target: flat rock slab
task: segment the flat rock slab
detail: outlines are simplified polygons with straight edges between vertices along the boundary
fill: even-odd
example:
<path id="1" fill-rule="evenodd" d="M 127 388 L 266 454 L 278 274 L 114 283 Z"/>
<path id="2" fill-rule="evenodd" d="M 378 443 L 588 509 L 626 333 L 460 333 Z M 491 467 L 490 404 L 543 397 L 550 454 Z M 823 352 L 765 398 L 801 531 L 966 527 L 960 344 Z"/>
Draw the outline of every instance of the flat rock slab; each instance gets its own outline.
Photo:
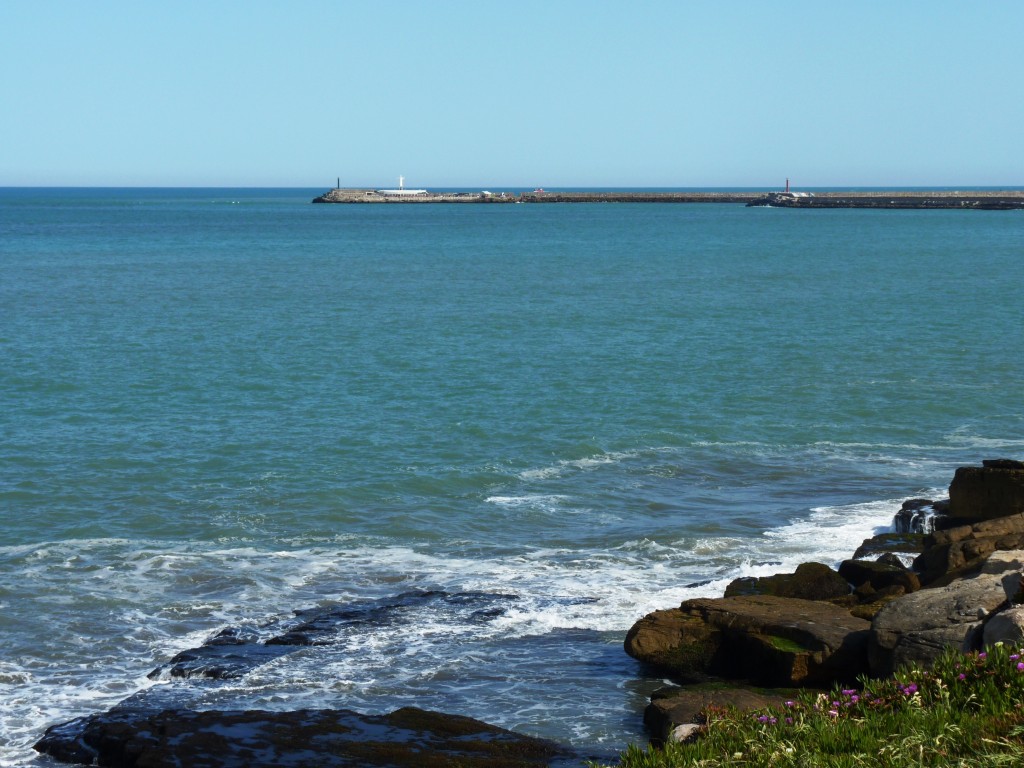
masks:
<path id="1" fill-rule="evenodd" d="M 63 762 L 122 768 L 177 768 L 191 766 L 206 768 L 347 768 L 449 766 L 508 768 L 579 764 L 582 758 L 555 743 L 522 735 L 469 718 L 438 713 L 409 707 L 381 716 L 367 716 L 346 710 L 302 710 L 283 712 L 249 711 L 180 711 L 146 712 L 115 710 L 50 728 L 35 749 Z"/>
<path id="2" fill-rule="evenodd" d="M 625 648 L 632 657 L 660 668 L 680 680 L 692 682 L 714 676 L 735 680 L 748 680 L 762 686 L 828 686 L 836 682 L 851 682 L 867 671 L 867 643 L 871 623 L 851 615 L 848 610 L 829 603 L 765 595 L 688 600 L 677 609 L 655 612 L 638 621 L 626 636 Z"/>

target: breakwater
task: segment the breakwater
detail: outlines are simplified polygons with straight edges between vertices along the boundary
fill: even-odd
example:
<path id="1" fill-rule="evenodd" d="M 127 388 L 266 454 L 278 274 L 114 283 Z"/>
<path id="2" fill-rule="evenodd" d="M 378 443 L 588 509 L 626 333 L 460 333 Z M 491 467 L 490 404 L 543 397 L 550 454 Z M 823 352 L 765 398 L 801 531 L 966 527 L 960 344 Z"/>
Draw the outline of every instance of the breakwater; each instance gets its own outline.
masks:
<path id="1" fill-rule="evenodd" d="M 366 204 L 480 203 L 484 204 L 517 203 L 620 203 L 736 203 L 749 204 L 763 197 L 763 193 L 757 192 L 559 192 L 536 191 L 522 193 L 460 192 L 405 194 L 386 194 L 370 189 L 349 189 L 335 188 L 314 199 L 314 203 Z"/>
<path id="2" fill-rule="evenodd" d="M 423 192 L 416 194 L 387 194 L 371 189 L 353 189 L 335 188 L 314 199 L 313 203 L 376 204 L 477 203 L 482 204 L 521 203 L 724 203 L 743 204 L 749 207 L 913 209 L 970 209 L 1001 210 L 1024 209 L 1024 190 L 946 191 L 858 191 L 807 193 L 723 191 L 707 192 L 652 192 L 630 191 L 552 192 L 540 190 L 516 194 L 507 192 Z"/>
<path id="3" fill-rule="evenodd" d="M 1004 210 L 1024 209 L 1024 191 L 998 191 L 880 191 L 826 192 L 813 194 L 773 193 L 758 196 L 755 200 L 747 202 L 748 206 L 757 206 L 814 209 L 841 208 L 898 209 L 959 209 Z"/>

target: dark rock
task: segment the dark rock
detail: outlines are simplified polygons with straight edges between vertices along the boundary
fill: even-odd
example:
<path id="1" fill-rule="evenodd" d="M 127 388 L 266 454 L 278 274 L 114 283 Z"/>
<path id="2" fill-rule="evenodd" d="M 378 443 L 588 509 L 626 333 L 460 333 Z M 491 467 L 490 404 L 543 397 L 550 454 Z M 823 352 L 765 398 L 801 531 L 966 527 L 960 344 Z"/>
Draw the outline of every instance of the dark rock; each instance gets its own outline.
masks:
<path id="1" fill-rule="evenodd" d="M 910 533 L 884 533 L 865 540 L 854 554 L 854 559 L 865 559 L 878 556 L 884 553 L 905 554 L 915 554 L 924 551 L 925 543 L 925 535 Z"/>
<path id="2" fill-rule="evenodd" d="M 299 611 L 292 622 L 282 623 L 277 632 L 264 640 L 259 632 L 251 629 L 227 628 L 199 647 L 179 653 L 164 666 L 150 673 L 149 678 L 156 679 L 167 675 L 173 678 L 192 678 L 229 679 L 241 677 L 257 667 L 311 645 L 325 645 L 336 642 L 341 633 L 361 625 L 398 626 L 408 622 L 411 610 L 428 606 L 459 611 L 465 615 L 466 620 L 479 623 L 493 620 L 504 613 L 507 602 L 517 600 L 516 595 L 475 592 L 413 591 L 390 597 Z"/>
<path id="3" fill-rule="evenodd" d="M 644 722 L 653 743 L 659 744 L 669 740 L 672 732 L 679 725 L 702 722 L 702 713 L 710 707 L 730 707 L 742 711 L 750 711 L 783 704 L 786 699 L 791 697 L 783 693 L 741 686 L 717 687 L 700 686 L 687 688 L 675 687 L 656 691 L 644 713 Z"/>
<path id="4" fill-rule="evenodd" d="M 713 579 L 704 580 L 690 583 L 685 585 L 686 588 L 690 589 L 702 587 L 712 583 Z"/>
<path id="5" fill-rule="evenodd" d="M 974 521 L 985 520 L 1024 513 L 1024 466 L 1013 460 L 1002 459 L 985 462 L 983 467 L 962 467 L 957 469 L 950 487 L 950 512 L 953 517 Z"/>
<path id="6" fill-rule="evenodd" d="M 798 566 L 794 574 L 779 574 L 767 577 L 739 578 L 729 584 L 725 591 L 725 597 L 752 595 L 771 595 L 808 600 L 827 600 L 848 595 L 851 591 L 846 579 L 826 565 L 819 563 L 805 563 Z"/>
<path id="7" fill-rule="evenodd" d="M 700 681 L 716 676 L 734 680 L 747 680 L 764 686 L 828 686 L 836 682 L 850 682 L 867 669 L 866 647 L 869 623 L 830 603 L 763 595 L 685 601 L 679 609 L 655 612 L 636 623 L 627 634 L 625 649 L 630 655 L 684 681 Z"/>
<path id="8" fill-rule="evenodd" d="M 345 710 L 304 710 L 285 712 L 246 711 L 206 712 L 168 710 L 159 713 L 117 710 L 50 728 L 35 749 L 58 760 L 120 768 L 178 768 L 182 766 L 202 766 L 206 768 L 338 768 L 384 766 L 491 766 L 503 768 L 578 764 L 581 757 L 551 742 L 521 735 L 473 719 L 405 707 L 385 716 L 367 716 Z"/>
<path id="9" fill-rule="evenodd" d="M 878 557 L 875 562 L 881 565 L 885 565 L 904 570 L 908 570 L 907 567 L 901 558 L 893 553 L 887 552 Z"/>
<path id="10" fill-rule="evenodd" d="M 285 654 L 290 653 L 292 649 L 271 648 L 260 643 L 256 632 L 241 628 L 231 627 L 223 630 L 199 647 L 178 653 L 163 667 L 156 669 L 148 675 L 152 679 L 158 679 L 166 674 L 175 678 L 199 677 L 222 680 L 239 678 L 252 670 Z"/>
<path id="11" fill-rule="evenodd" d="M 920 590 L 920 582 L 917 576 L 901 565 L 897 567 L 873 561 L 852 559 L 844 561 L 840 566 L 839 573 L 843 578 L 856 588 L 866 583 L 871 585 L 872 591 L 882 590 L 892 586 L 897 586 L 902 588 L 904 592 L 908 593 Z"/>
<path id="12" fill-rule="evenodd" d="M 994 459 L 992 460 L 982 460 L 983 467 L 993 469 L 1005 469 L 1024 470 L 1024 462 L 1018 460 L 1006 459 Z"/>

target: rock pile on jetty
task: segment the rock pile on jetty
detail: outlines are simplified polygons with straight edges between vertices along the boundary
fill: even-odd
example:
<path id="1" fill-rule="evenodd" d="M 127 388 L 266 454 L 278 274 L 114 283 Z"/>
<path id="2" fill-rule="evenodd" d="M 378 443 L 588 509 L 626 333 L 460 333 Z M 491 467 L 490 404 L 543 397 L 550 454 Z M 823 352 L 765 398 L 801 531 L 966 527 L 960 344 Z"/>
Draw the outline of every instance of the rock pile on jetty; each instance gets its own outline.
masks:
<path id="1" fill-rule="evenodd" d="M 625 639 L 625 652 L 680 684 L 655 693 L 644 717 L 655 742 L 692 735 L 701 708 L 714 705 L 754 709 L 789 698 L 794 687 L 826 688 L 836 684 L 853 685 L 860 676 L 886 677 L 907 663 L 929 665 L 948 647 L 971 651 L 1002 641 L 1020 641 L 1024 636 L 1024 593 L 1024 462 L 996 460 L 956 471 L 948 501 L 911 500 L 911 509 L 930 505 L 942 510 L 932 533 L 885 534 L 869 540 L 836 571 L 821 563 L 803 564 L 792 574 L 733 581 L 722 598 L 687 600 L 678 607 L 657 611 L 636 622 Z M 903 563 L 914 556 L 910 569 Z"/>

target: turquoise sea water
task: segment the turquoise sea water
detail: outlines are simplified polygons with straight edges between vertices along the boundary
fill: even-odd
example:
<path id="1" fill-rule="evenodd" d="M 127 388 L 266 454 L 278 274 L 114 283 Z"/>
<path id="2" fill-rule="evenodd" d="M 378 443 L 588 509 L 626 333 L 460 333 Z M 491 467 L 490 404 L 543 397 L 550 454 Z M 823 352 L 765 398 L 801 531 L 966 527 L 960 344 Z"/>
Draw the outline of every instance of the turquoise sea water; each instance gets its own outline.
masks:
<path id="1" fill-rule="evenodd" d="M 316 190 L 5 190 L 0 199 L 0 765 L 24 765 L 45 726 L 107 708 L 128 697 L 160 696 L 196 707 L 338 706 L 376 713 L 408 704 L 468 715 L 598 751 L 644 739 L 640 717 L 647 693 L 658 685 L 620 651 L 625 629 L 645 612 L 720 591 L 737 575 L 772 573 L 812 558 L 835 564 L 890 520 L 903 498 L 943 494 L 955 466 L 1024 453 L 1024 307 L 1019 263 L 1024 251 L 1024 217 L 1019 212 L 783 210 L 737 206 L 652 204 L 313 206 Z M 338 604 L 383 605 L 411 592 L 400 618 L 341 629 L 333 643 L 304 650 L 226 684 L 198 686 L 145 675 L 226 626 L 285 626 L 295 610 Z"/>

